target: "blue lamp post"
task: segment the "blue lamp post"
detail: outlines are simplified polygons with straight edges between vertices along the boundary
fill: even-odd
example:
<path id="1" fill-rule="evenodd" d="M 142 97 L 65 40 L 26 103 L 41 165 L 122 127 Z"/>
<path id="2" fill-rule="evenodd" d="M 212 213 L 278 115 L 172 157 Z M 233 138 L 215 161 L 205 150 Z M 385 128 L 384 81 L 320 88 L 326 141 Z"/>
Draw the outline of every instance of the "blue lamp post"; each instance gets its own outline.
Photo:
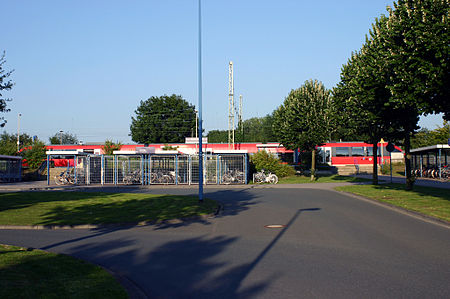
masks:
<path id="1" fill-rule="evenodd" d="M 203 201 L 203 164 L 202 141 L 202 67 L 201 60 L 202 62 L 201 55 L 201 0 L 198 0 L 198 26 L 199 24 L 198 31 L 198 101 L 199 123 L 198 129 L 199 147 L 199 202 L 202 203 Z"/>

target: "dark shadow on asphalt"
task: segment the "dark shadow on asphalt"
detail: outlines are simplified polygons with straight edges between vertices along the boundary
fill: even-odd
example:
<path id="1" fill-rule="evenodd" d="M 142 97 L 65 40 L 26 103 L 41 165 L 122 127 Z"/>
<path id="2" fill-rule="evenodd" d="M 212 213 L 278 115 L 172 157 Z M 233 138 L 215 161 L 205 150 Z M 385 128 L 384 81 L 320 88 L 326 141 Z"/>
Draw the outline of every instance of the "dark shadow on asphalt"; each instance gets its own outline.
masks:
<path id="1" fill-rule="evenodd" d="M 90 243 L 73 247 L 70 254 L 83 259 L 89 260 L 104 266 L 116 268 L 142 288 L 144 292 L 151 298 L 245 298 L 256 297 L 263 292 L 269 286 L 271 281 L 278 278 L 280 273 L 272 273 L 267 277 L 261 278 L 251 282 L 247 281 L 248 276 L 270 251 L 299 217 L 301 213 L 319 211 L 319 208 L 298 209 L 286 225 L 258 255 L 248 262 L 240 265 L 232 264 L 220 257 L 221 253 L 238 241 L 236 237 L 218 236 L 214 237 L 202 236 L 166 242 L 151 249 L 147 255 L 142 254 L 142 249 L 128 249 L 135 242 L 130 238 L 125 238 L 103 242 L 96 242 L 95 237 Z"/>

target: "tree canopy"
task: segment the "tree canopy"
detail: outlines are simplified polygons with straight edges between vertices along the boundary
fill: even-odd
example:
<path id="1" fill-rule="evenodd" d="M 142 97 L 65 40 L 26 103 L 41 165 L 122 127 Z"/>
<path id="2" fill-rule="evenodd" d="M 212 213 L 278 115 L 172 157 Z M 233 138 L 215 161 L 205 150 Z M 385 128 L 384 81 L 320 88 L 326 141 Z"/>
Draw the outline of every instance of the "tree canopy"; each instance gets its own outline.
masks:
<path id="1" fill-rule="evenodd" d="M 272 126 L 273 122 L 273 112 L 263 117 L 255 117 L 245 120 L 240 124 L 238 126 L 235 131 L 235 143 L 244 142 L 275 142 L 276 138 L 274 134 Z M 208 142 L 215 142 L 228 143 L 228 130 L 212 130 L 208 132 Z"/>
<path id="2" fill-rule="evenodd" d="M 49 140 L 50 144 L 54 145 L 63 144 L 69 145 L 72 144 L 76 144 L 78 143 L 78 139 L 77 136 L 68 132 L 64 132 L 62 133 L 57 133 L 51 137 L 49 137 Z"/>
<path id="3" fill-rule="evenodd" d="M 411 146 L 413 149 L 428 146 L 439 144 L 447 144 L 450 137 L 450 123 L 445 121 L 444 120 L 444 125 L 433 130 L 431 130 L 424 128 L 420 129 L 411 139 Z"/>
<path id="4" fill-rule="evenodd" d="M 365 43 L 359 52 L 353 54 L 346 65 L 342 67 L 341 80 L 335 91 L 335 97 L 346 110 L 339 109 L 349 114 L 349 124 L 356 130 L 366 132 L 368 142 L 374 144 L 383 136 L 390 141 L 403 140 L 407 179 L 407 190 L 412 188 L 411 168 L 409 155 L 410 151 L 410 138 L 418 128 L 417 123 L 421 114 L 436 113 L 443 112 L 447 119 L 450 115 L 448 96 L 449 77 L 448 46 L 448 18 L 449 0 L 400 0 L 394 4 L 394 9 L 388 8 L 389 16 L 382 16 L 373 24 Z M 374 162 L 374 183 L 376 183 L 376 166 Z"/>
<path id="5" fill-rule="evenodd" d="M 3 132 L 0 136 L 0 154 L 5 155 L 9 155 L 11 156 L 18 155 L 17 148 L 17 135 L 15 134 L 10 134 L 6 132 Z M 33 140 L 28 134 L 24 133 L 22 133 L 19 137 L 19 149 L 21 149 L 32 144 Z"/>
<path id="6" fill-rule="evenodd" d="M 326 89 L 322 82 L 315 80 L 308 80 L 299 89 L 292 90 L 281 106 L 275 111 L 273 127 L 275 134 L 284 147 L 293 150 L 299 148 L 303 150 L 312 152 L 313 155 L 311 173 L 311 179 L 313 180 L 315 176 L 315 150 L 316 146 L 323 144 L 330 136 L 333 130 L 336 126 L 332 123 L 334 118 L 335 113 L 334 106 L 330 91 Z"/>
<path id="7" fill-rule="evenodd" d="M 123 145 L 119 142 L 114 143 L 112 140 L 106 140 L 103 146 L 102 145 L 102 149 L 105 155 L 113 155 L 113 152 L 116 151 L 120 150 L 122 146 Z"/>
<path id="8" fill-rule="evenodd" d="M 3 52 L 3 53 L 0 57 L 0 112 L 8 112 L 11 110 L 7 108 L 7 102 L 11 100 L 8 98 L 4 98 L 3 94 L 3 90 L 10 90 L 14 84 L 11 80 L 8 80 L 8 77 L 11 75 L 12 71 L 8 71 L 4 70 L 4 64 L 6 63 L 5 56 L 5 52 Z M 3 118 L 5 117 L 0 117 L 0 127 L 4 127 L 7 121 Z"/>
<path id="9" fill-rule="evenodd" d="M 21 154 L 24 158 L 31 169 L 36 169 L 45 161 L 46 155 L 46 147 L 44 143 L 38 139 L 36 139 L 31 142 L 32 143 L 22 151 Z"/>
<path id="10" fill-rule="evenodd" d="M 180 96 L 174 94 L 170 96 L 165 95 L 160 97 L 151 97 L 145 101 L 141 101 L 139 106 L 135 111 L 136 115 L 132 117 L 130 128 L 132 140 L 139 143 L 169 143 L 184 142 L 184 138 L 191 135 L 195 126 L 195 121 L 196 117 L 195 106 L 190 104 Z"/>

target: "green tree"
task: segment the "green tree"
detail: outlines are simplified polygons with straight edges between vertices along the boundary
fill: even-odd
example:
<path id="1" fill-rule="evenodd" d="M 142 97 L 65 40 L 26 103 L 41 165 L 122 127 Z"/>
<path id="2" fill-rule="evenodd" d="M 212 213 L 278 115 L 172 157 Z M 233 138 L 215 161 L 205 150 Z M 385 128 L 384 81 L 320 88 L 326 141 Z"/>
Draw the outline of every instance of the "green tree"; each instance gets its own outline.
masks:
<path id="1" fill-rule="evenodd" d="M 246 142 L 275 142 L 276 138 L 273 131 L 273 112 L 263 117 L 254 117 L 243 121 L 235 130 L 235 143 Z M 215 142 L 228 143 L 228 130 L 213 130 L 208 133 L 208 142 Z"/>
<path id="2" fill-rule="evenodd" d="M 245 120 L 237 127 L 236 132 L 236 140 L 239 142 L 272 142 L 276 141 L 272 126 L 274 117 L 273 112 L 263 117 L 255 117 Z"/>
<path id="3" fill-rule="evenodd" d="M 195 106 L 190 104 L 180 96 L 174 94 L 170 96 L 165 95 L 160 97 L 152 97 L 145 101 L 141 101 L 137 109 L 135 110 L 136 116 L 132 118 L 132 122 L 130 128 L 132 140 L 139 143 L 167 143 L 184 142 L 184 138 L 190 136 L 192 132 L 192 128 L 195 128 L 195 118 L 196 120 Z"/>
<path id="4" fill-rule="evenodd" d="M 31 169 L 37 169 L 42 163 L 46 158 L 46 148 L 45 144 L 41 141 L 37 139 L 36 138 L 29 146 L 25 147 L 22 153 L 22 155 L 26 161 L 26 162 Z"/>
<path id="5" fill-rule="evenodd" d="M 298 89 L 292 90 L 281 106 L 274 112 L 274 119 L 273 128 L 278 140 L 287 148 L 293 150 L 298 148 L 312 153 L 311 180 L 315 180 L 315 157 L 316 147 L 324 143 L 329 137 L 335 126 L 333 123 L 334 106 L 330 91 L 326 89 L 324 85 L 316 80 L 308 80 Z"/>
<path id="6" fill-rule="evenodd" d="M 411 148 L 417 148 L 434 145 L 439 144 L 447 144 L 450 137 L 449 132 L 450 134 L 450 123 L 444 120 L 444 125 L 433 130 L 430 130 L 426 128 L 423 128 L 416 133 L 411 139 Z"/>
<path id="7" fill-rule="evenodd" d="M 7 108 L 7 102 L 11 100 L 8 98 L 4 98 L 3 95 L 3 90 L 7 91 L 11 89 L 14 84 L 12 81 L 8 80 L 8 77 L 11 75 L 12 71 L 6 71 L 2 68 L 6 62 L 5 57 L 5 53 L 4 51 L 0 58 L 0 112 L 8 112 L 11 110 Z M 5 117 L 0 117 L 0 127 L 4 127 L 7 121 L 3 118 Z"/>
<path id="8" fill-rule="evenodd" d="M 69 145 L 78 143 L 78 139 L 75 135 L 68 132 L 65 132 L 61 133 L 57 133 L 51 137 L 49 139 L 50 144 L 54 145 L 63 144 Z"/>
<path id="9" fill-rule="evenodd" d="M 3 132 L 0 136 L 0 154 L 13 156 L 14 155 L 20 155 L 17 151 L 17 135 L 13 134 L 10 134 L 6 132 Z M 21 149 L 32 144 L 33 140 L 32 139 L 28 134 L 24 133 L 20 135 L 19 142 L 19 148 Z"/>
<path id="10" fill-rule="evenodd" d="M 385 50 L 379 58 L 380 63 L 387 63 L 392 71 L 387 86 L 390 91 L 395 105 L 404 111 L 401 118 L 404 135 L 405 165 L 407 178 L 406 183 L 406 189 L 411 191 L 414 181 L 411 174 L 410 150 L 411 146 L 411 138 L 417 127 L 418 116 L 412 121 L 413 114 L 418 115 L 422 114 L 443 112 L 446 119 L 450 119 L 449 82 L 449 28 L 448 24 L 449 0 L 400 0 L 394 4 L 394 9 L 389 9 L 389 19 L 385 27 L 377 33 Z M 411 115 L 409 119 L 404 115 Z"/>
<path id="11" fill-rule="evenodd" d="M 120 142 L 115 143 L 111 140 L 106 140 L 103 146 L 102 147 L 103 153 L 106 155 L 113 155 L 114 150 L 115 151 L 119 151 L 121 149 L 122 145 Z"/>
<path id="12" fill-rule="evenodd" d="M 384 112 L 394 112 L 393 117 L 381 117 L 380 121 L 386 123 L 387 120 L 391 120 L 394 128 L 394 135 L 401 134 L 405 153 L 406 181 L 406 189 L 411 191 L 414 180 L 411 175 L 411 164 L 410 160 L 411 138 L 418 128 L 417 123 L 421 114 L 436 113 L 443 112 L 446 119 L 450 117 L 450 104 L 448 100 L 449 73 L 448 48 L 449 39 L 448 20 L 449 0 L 400 0 L 394 4 L 394 9 L 388 8 L 389 17 L 382 16 L 373 26 L 370 35 L 361 51 L 364 60 L 374 61 L 362 68 L 375 80 L 380 82 L 379 87 L 388 91 L 386 100 L 382 102 L 384 106 L 377 106 Z M 358 74 L 358 79 L 362 78 L 365 74 Z M 365 92 L 370 92 L 371 88 L 366 88 Z M 365 48 L 369 50 L 366 54 Z"/>
<path id="13" fill-rule="evenodd" d="M 212 130 L 207 133 L 208 142 L 211 143 L 227 143 L 228 141 L 228 131 L 226 130 Z"/>
<path id="14" fill-rule="evenodd" d="M 341 70 L 341 80 L 333 91 L 336 107 L 340 112 L 337 116 L 340 122 L 346 124 L 349 133 L 361 136 L 365 142 L 372 144 L 373 150 L 373 184 L 378 184 L 378 163 L 377 155 L 378 149 L 377 144 L 383 138 L 392 142 L 398 140 L 401 129 L 399 122 L 399 117 L 403 117 L 413 122 L 417 121 L 418 117 L 416 113 L 410 113 L 394 106 L 389 89 L 385 86 L 391 75 L 389 67 L 378 60 L 381 52 L 385 51 L 376 33 L 380 31 L 385 25 L 388 19 L 383 16 L 373 24 L 365 43 L 359 52 L 352 53 L 351 57 Z"/>

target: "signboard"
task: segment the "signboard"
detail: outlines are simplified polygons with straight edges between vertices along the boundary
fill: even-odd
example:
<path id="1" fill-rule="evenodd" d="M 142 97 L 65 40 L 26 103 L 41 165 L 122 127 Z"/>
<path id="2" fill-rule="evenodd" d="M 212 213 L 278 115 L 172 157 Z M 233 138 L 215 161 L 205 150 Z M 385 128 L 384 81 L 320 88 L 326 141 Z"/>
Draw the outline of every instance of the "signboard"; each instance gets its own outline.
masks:
<path id="1" fill-rule="evenodd" d="M 199 138 L 195 137 L 186 137 L 185 140 L 185 144 L 198 144 L 199 142 Z M 203 137 L 202 139 L 202 143 L 204 144 L 208 143 L 208 139 L 207 137 Z"/>
<path id="2" fill-rule="evenodd" d="M 139 154 L 148 154 L 155 153 L 155 148 L 153 147 L 136 147 L 136 153 Z"/>
<path id="3" fill-rule="evenodd" d="M 395 149 L 394 145 L 392 143 L 388 143 L 386 147 L 386 150 L 389 152 L 393 152 Z"/>

